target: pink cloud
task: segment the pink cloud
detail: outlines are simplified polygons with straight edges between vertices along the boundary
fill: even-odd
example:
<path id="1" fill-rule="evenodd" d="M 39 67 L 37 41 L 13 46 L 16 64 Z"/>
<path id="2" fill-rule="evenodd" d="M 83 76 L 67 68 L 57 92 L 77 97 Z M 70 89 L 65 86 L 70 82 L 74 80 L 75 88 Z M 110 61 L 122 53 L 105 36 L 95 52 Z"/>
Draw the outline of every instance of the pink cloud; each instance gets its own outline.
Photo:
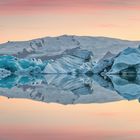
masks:
<path id="1" fill-rule="evenodd" d="M 92 11 L 97 10 L 106 10 L 113 9 L 131 10 L 140 10 L 140 1 L 138 0 L 123 0 L 125 1 L 119 0 L 81 0 L 1 0 L 0 3 L 0 13 L 10 13 L 25 12 L 29 13 L 28 12 L 36 11 L 35 12 L 43 10 L 49 12 L 56 12 L 60 11 L 65 12 L 79 11 L 84 11 L 88 10 Z"/>

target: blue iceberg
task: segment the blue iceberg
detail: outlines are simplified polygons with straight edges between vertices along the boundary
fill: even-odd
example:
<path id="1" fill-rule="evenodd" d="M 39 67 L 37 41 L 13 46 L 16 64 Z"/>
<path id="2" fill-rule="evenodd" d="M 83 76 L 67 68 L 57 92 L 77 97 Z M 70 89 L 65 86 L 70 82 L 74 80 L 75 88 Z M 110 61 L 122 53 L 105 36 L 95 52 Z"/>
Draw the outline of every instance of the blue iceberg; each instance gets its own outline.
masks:
<path id="1" fill-rule="evenodd" d="M 61 57 L 55 60 L 51 59 L 52 60 L 46 60 L 42 61 L 41 59 L 20 59 L 16 57 L 12 56 L 4 55 L 5 56 L 0 56 L 0 78 L 4 78 L 11 75 L 11 74 L 18 75 L 29 75 L 31 76 L 41 74 L 47 74 L 51 73 L 54 74 L 58 74 L 79 73 L 86 73 L 90 71 L 92 71 L 93 64 L 92 61 L 92 56 L 93 56 L 92 52 L 85 50 L 76 49 L 74 52 L 71 52 L 67 54 L 62 55 Z"/>

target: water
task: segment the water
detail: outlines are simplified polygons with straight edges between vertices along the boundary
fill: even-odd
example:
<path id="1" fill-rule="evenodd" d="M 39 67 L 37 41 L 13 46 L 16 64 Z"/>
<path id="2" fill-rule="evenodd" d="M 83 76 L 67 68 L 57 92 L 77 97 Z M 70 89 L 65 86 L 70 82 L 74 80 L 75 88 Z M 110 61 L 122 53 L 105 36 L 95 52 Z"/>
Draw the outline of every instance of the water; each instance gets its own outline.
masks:
<path id="1" fill-rule="evenodd" d="M 7 78 L 0 81 L 0 140 L 21 140 L 30 139 L 39 140 L 72 140 L 70 139 L 79 140 L 140 140 L 140 127 L 139 123 L 140 119 L 140 110 L 139 106 L 140 88 L 139 75 L 125 75 L 117 76 L 103 77 L 99 75 L 77 75 L 79 76 L 71 75 L 39 75 L 36 77 L 18 77 L 13 75 Z"/>

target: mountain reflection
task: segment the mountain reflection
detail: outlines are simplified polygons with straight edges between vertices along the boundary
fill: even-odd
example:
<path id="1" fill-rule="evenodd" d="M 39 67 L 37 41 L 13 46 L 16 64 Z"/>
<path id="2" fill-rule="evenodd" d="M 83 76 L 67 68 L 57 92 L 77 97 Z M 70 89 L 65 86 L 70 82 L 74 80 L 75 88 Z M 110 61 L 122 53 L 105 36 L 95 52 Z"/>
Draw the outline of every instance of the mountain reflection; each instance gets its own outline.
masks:
<path id="1" fill-rule="evenodd" d="M 2 79 L 0 79 L 0 94 L 1 96 L 5 96 L 9 98 L 23 98 L 50 103 L 52 102 L 64 104 L 68 104 L 89 103 L 103 103 L 122 100 L 126 99 L 129 100 L 140 99 L 140 76 L 136 74 L 124 75 L 126 74 L 120 75 L 103 76 L 97 75 L 80 75 L 50 74 L 45 74 L 47 75 L 28 76 L 24 76 L 26 77 L 13 75 Z"/>

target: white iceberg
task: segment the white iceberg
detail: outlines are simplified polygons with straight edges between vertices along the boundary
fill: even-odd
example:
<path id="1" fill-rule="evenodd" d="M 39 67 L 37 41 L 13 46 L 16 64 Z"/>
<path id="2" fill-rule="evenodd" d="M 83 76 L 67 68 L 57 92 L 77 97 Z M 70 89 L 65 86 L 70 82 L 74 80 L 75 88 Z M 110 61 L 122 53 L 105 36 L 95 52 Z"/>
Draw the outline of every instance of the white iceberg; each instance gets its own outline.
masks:
<path id="1" fill-rule="evenodd" d="M 61 74 L 76 73 L 74 74 L 79 73 L 85 73 L 89 71 L 92 71 L 93 64 L 92 61 L 92 57 L 93 55 L 91 51 L 76 49 L 78 50 L 74 50 L 76 51 L 66 55 L 64 55 L 62 57 L 55 60 L 51 62 L 48 62 L 48 63 L 45 68 L 44 71 L 44 73 L 48 73 L 48 74 L 52 73 L 57 74 Z"/>

